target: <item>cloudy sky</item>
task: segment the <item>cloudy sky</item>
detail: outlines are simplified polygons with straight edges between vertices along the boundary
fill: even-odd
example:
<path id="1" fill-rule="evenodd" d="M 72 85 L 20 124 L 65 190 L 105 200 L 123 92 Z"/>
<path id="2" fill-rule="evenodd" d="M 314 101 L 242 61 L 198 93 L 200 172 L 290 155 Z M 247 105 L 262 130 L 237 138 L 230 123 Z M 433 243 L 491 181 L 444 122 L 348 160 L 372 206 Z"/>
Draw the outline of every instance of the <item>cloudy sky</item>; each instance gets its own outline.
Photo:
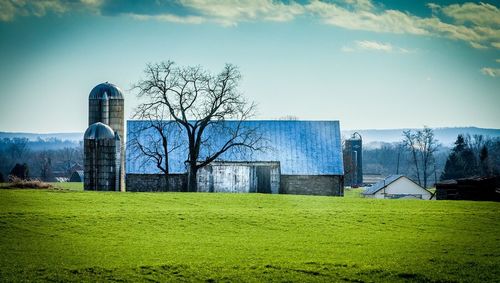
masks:
<path id="1" fill-rule="evenodd" d="M 0 131 L 61 132 L 84 131 L 87 125 L 87 96 L 92 87 L 101 82 L 110 81 L 120 86 L 125 91 L 128 119 L 137 101 L 129 87 L 140 78 L 146 63 L 171 59 L 180 65 L 201 65 L 214 72 L 220 71 L 226 62 L 238 65 L 243 75 L 241 90 L 259 105 L 259 118 L 268 119 L 292 115 L 302 119 L 339 119 L 343 129 L 462 126 L 500 128 L 500 7 L 497 1 L 476 2 L 453 0 L 406 1 L 398 0 L 377 1 L 363 0 L 313 1 L 231 0 L 208 1 L 198 0 L 154 0 L 146 1 L 124 0 L 0 0 Z"/>

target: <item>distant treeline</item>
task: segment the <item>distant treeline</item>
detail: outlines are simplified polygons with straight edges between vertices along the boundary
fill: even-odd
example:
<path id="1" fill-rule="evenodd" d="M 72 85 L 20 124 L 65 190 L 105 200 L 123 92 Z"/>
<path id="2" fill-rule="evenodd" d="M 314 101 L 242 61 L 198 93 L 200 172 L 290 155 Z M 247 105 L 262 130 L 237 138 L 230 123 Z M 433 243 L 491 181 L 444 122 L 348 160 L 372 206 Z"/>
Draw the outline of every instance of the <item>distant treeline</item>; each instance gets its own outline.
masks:
<path id="1" fill-rule="evenodd" d="M 438 143 L 436 150 L 433 154 L 429 177 L 430 185 L 444 179 L 455 178 L 462 178 L 474 176 L 495 175 L 500 175 L 500 138 L 496 137 L 493 138 L 481 135 L 465 135 L 458 135 L 453 147 L 444 147 Z M 387 176 L 393 174 L 402 174 L 416 180 L 416 173 L 411 152 L 406 148 L 402 142 L 396 142 L 392 143 L 382 143 L 380 147 L 376 148 L 365 148 L 363 151 L 363 168 L 364 174 L 379 174 L 383 176 Z M 443 174 L 446 170 L 448 174 Z"/>
<path id="2" fill-rule="evenodd" d="M 58 178 L 62 178 L 69 177 L 73 170 L 79 170 L 83 162 L 83 142 L 78 142 L 65 140 L 61 140 L 54 138 L 30 140 L 26 138 L 4 138 L 0 140 L 0 173 L 5 181 L 17 164 L 26 166 L 28 170 L 28 178 L 36 178 L 45 181 L 54 181 Z"/>
<path id="3" fill-rule="evenodd" d="M 365 149 L 363 151 L 363 168 L 364 174 L 379 174 L 383 176 L 386 176 L 394 174 L 399 174 L 414 178 L 415 170 L 411 160 L 411 154 L 404 147 L 401 143 L 383 143 L 379 148 Z M 451 149 L 448 147 L 438 146 L 438 151 L 434 154 L 435 174 L 430 174 L 430 181 L 432 184 L 439 180 L 442 173 L 449 153 Z"/>

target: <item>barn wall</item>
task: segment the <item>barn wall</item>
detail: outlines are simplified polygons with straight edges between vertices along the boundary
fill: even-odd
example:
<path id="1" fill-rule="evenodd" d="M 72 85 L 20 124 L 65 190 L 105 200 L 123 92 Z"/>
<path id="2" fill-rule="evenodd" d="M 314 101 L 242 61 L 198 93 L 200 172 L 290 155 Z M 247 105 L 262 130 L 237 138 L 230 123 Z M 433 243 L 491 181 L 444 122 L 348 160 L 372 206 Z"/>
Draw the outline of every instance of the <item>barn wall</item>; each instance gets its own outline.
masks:
<path id="1" fill-rule="evenodd" d="M 385 197 L 384 189 L 383 189 L 381 190 L 380 190 L 373 195 L 372 194 L 372 198 L 382 199 L 386 198 Z"/>
<path id="2" fill-rule="evenodd" d="M 275 174 L 271 174 L 271 182 L 276 183 L 278 177 L 279 191 L 280 194 L 318 195 L 335 196 L 343 196 L 343 185 L 342 176 L 333 175 L 317 176 L 295 175 L 287 175 L 275 176 Z M 165 191 L 165 183 L 163 175 L 159 174 L 127 174 L 126 181 L 126 190 L 133 192 L 140 192 Z M 170 182 L 170 191 L 183 191 L 187 186 L 187 176 L 184 174 L 171 175 Z M 200 191 L 206 191 L 202 184 L 200 184 Z M 200 169 L 199 174 L 202 173 Z"/>
<path id="3" fill-rule="evenodd" d="M 312 195 L 339 196 L 343 196 L 344 191 L 343 188 L 343 180 L 342 176 L 334 175 L 281 175 L 281 180 L 280 193 L 285 194 Z"/>
<path id="4" fill-rule="evenodd" d="M 259 192 L 259 178 L 263 178 L 261 171 L 267 171 L 266 186 L 269 185 L 267 193 L 279 193 L 280 181 L 280 166 L 278 162 L 215 162 L 200 169 L 197 175 L 198 187 L 198 191 L 203 192 L 217 192 L 246 193 Z"/>
<path id="5" fill-rule="evenodd" d="M 403 198 L 403 195 L 408 195 L 408 198 L 417 198 L 427 200 L 429 200 L 431 196 L 431 193 L 424 189 L 407 178 L 404 177 L 397 180 L 390 184 L 385 188 L 386 198 Z"/>
<path id="6" fill-rule="evenodd" d="M 162 192 L 167 191 L 166 188 L 165 177 L 161 174 L 126 174 L 126 191 L 133 192 Z M 187 187 L 187 176 L 184 174 L 172 174 L 169 178 L 169 187 L 168 191 L 175 192 L 185 191 Z"/>

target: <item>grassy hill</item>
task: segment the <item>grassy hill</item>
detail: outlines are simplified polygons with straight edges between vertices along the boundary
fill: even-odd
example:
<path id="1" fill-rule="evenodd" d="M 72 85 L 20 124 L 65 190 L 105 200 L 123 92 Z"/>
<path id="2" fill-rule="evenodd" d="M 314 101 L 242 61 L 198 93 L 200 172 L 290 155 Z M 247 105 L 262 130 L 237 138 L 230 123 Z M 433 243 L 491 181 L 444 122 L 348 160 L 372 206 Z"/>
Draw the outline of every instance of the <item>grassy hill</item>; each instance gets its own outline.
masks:
<path id="1" fill-rule="evenodd" d="M 358 198 L 355 191 L 349 192 L 346 198 L 280 195 L 244 194 L 82 192 L 70 185 L 69 190 L 0 190 L 0 281 L 34 280 L 59 281 L 254 281 L 470 281 L 482 282 L 498 280 L 500 276 L 500 226 L 498 222 L 500 204 L 491 202 L 380 200 Z"/>

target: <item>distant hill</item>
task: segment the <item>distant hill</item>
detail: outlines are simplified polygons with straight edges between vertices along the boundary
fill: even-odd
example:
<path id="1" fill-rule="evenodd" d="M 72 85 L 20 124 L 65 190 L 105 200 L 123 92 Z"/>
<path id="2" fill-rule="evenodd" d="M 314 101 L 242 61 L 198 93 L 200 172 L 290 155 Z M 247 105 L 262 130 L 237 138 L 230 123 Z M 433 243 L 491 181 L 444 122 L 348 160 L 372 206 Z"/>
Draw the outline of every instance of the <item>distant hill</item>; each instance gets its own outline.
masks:
<path id="1" fill-rule="evenodd" d="M 364 145 L 365 144 L 372 147 L 377 147 L 384 143 L 390 143 L 397 142 L 402 140 L 402 132 L 408 129 L 385 129 L 381 130 L 371 129 L 367 129 L 363 130 L 352 130 L 342 131 L 343 137 L 350 137 L 352 133 L 357 132 L 362 136 Z M 442 145 L 448 147 L 452 146 L 459 134 L 466 134 L 473 135 L 477 134 L 492 137 L 500 137 L 500 129 L 494 129 L 471 127 L 444 127 L 442 128 L 433 128 L 436 137 Z"/>
<path id="2" fill-rule="evenodd" d="M 83 133 L 79 132 L 69 133 L 55 133 L 41 134 L 35 133 L 13 132 L 0 132 L 0 139 L 5 138 L 26 138 L 32 141 L 36 141 L 39 139 L 45 140 L 56 139 L 63 141 L 67 141 L 78 142 L 83 139 Z"/>
<path id="3" fill-rule="evenodd" d="M 25 138 L 29 140 L 28 145 L 29 149 L 33 151 L 52 150 L 56 150 L 66 148 L 71 148 L 80 146 L 81 141 L 83 141 L 83 133 L 57 133 L 45 134 L 29 133 L 7 132 L 0 132 L 0 150 L 9 145 L 8 143 L 4 143 L 2 139 Z"/>

